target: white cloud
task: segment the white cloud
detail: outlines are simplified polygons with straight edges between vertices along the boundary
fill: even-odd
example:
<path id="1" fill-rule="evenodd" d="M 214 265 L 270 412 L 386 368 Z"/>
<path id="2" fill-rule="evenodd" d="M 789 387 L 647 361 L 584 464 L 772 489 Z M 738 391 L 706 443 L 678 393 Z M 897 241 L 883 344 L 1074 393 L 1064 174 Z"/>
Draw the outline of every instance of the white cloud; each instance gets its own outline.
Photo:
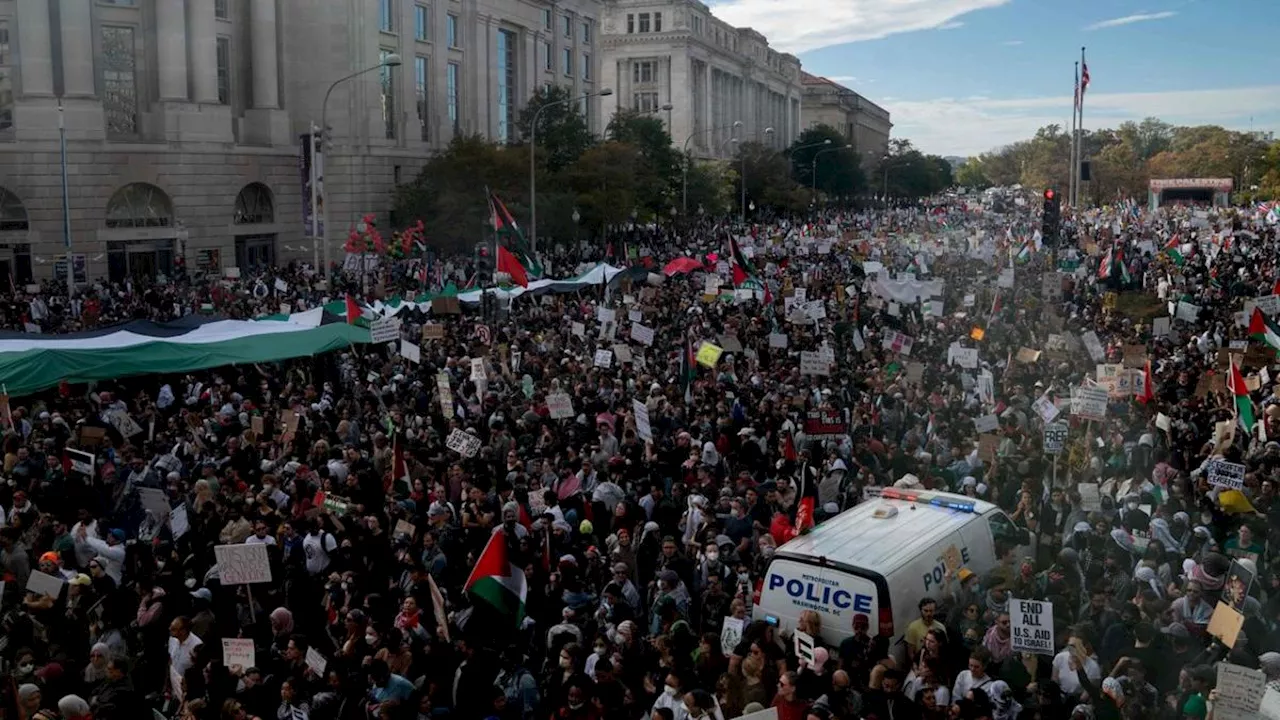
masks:
<path id="1" fill-rule="evenodd" d="M 1024 40 L 1008 40 L 1010 41 L 1005 41 L 1001 44 L 1005 46 L 1019 46 L 1024 44 Z"/>
<path id="2" fill-rule="evenodd" d="M 842 76 L 824 76 L 829 80 L 841 84 L 853 83 L 858 81 L 858 77 L 854 76 L 840 75 Z"/>
<path id="3" fill-rule="evenodd" d="M 1173 17 L 1178 13 L 1174 11 L 1164 11 L 1153 13 L 1142 13 L 1105 20 L 1089 25 L 1085 29 L 1090 31 L 1127 25 L 1137 23 L 1165 19 Z"/>
<path id="4" fill-rule="evenodd" d="M 963 27 L 966 23 L 958 21 L 953 21 L 938 26 L 934 29 L 941 30 L 948 30 L 957 29 Z"/>
<path id="5" fill-rule="evenodd" d="M 891 112 L 893 136 L 909 139 L 923 152 L 941 155 L 972 155 L 1032 137 L 1039 127 L 1055 124 L 1065 128 L 1070 127 L 1072 99 L 1070 95 L 1018 99 L 964 98 L 942 98 L 924 101 L 886 98 L 879 103 Z M 1154 117 L 1179 125 L 1217 124 L 1242 129 L 1250 127 L 1252 117 L 1262 129 L 1269 124 L 1280 124 L 1280 85 L 1228 89 L 1141 93 L 1089 94 L 1085 100 L 1085 128 L 1113 127 L 1124 121 Z"/>
<path id="6" fill-rule="evenodd" d="M 878 39 L 905 32 L 959 27 L 954 20 L 971 12 L 1002 6 L 1013 0 L 896 0 L 892 3 L 881 0 L 846 0 L 836 3 L 819 0 L 727 0 L 716 4 L 712 8 L 715 15 L 738 27 L 750 27 L 764 35 L 772 46 L 786 52 L 797 53 L 853 42 Z"/>

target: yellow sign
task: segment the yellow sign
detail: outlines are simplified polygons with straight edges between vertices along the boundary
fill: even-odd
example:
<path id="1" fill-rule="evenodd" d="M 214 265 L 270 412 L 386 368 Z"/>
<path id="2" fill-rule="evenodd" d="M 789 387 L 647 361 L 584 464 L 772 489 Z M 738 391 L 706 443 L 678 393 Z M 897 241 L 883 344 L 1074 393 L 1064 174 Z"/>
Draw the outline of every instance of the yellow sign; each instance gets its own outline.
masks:
<path id="1" fill-rule="evenodd" d="M 696 355 L 696 360 L 699 364 L 709 368 L 714 369 L 724 351 L 722 347 L 704 341 L 700 346 Z"/>
<path id="2" fill-rule="evenodd" d="M 985 329 L 976 326 L 971 329 L 970 337 L 975 341 L 982 341 L 985 336 Z"/>
<path id="3" fill-rule="evenodd" d="M 1103 299 L 1103 308 L 1106 310 L 1114 310 L 1117 304 L 1118 296 L 1116 292 L 1109 292 L 1104 294 Z"/>

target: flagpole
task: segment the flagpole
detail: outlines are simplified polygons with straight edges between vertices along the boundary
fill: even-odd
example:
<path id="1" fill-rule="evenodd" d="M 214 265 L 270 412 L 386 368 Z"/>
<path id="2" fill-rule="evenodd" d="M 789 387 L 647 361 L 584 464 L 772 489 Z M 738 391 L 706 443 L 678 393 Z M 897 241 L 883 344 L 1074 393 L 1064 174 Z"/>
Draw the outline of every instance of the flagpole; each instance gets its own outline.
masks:
<path id="1" fill-rule="evenodd" d="M 1075 186 L 1076 182 L 1075 173 L 1070 169 L 1076 167 L 1076 159 L 1077 143 L 1078 139 L 1076 122 L 1079 103 L 1080 84 L 1079 65 L 1078 61 L 1075 65 L 1075 75 L 1073 89 L 1073 104 L 1069 156 L 1069 170 L 1068 205 L 1074 206 Z"/>
<path id="2" fill-rule="evenodd" d="M 1087 65 L 1085 58 L 1085 47 L 1082 46 L 1080 63 L 1082 71 L 1081 76 L 1081 84 L 1077 112 L 1078 118 L 1077 129 L 1077 156 L 1072 172 L 1075 182 L 1075 197 L 1073 201 L 1073 206 L 1078 206 L 1082 183 L 1081 170 L 1083 159 L 1083 111 L 1085 95 L 1087 91 L 1087 84 L 1084 79 L 1088 76 Z"/>

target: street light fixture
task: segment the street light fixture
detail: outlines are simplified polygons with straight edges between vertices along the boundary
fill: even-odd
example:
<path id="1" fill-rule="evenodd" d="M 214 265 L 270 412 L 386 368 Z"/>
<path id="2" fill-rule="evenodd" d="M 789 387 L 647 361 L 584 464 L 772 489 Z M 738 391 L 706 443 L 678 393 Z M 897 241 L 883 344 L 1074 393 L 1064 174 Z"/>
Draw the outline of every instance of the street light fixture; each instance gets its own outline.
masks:
<path id="1" fill-rule="evenodd" d="M 584 100 L 594 97 L 607 97 L 613 95 L 613 90 L 609 88 L 604 88 L 596 92 L 590 92 L 574 98 L 566 98 L 542 104 L 535 113 L 530 124 L 530 156 L 529 163 L 530 185 L 530 226 L 529 245 L 531 253 L 536 254 L 537 240 L 536 185 L 536 133 L 540 117 L 543 111 L 551 107 Z"/>
<path id="2" fill-rule="evenodd" d="M 323 148 L 330 135 L 330 129 L 327 123 L 327 105 L 333 91 L 338 85 L 367 73 L 379 70 L 385 67 L 390 68 L 399 67 L 402 63 L 401 55 L 392 53 L 385 56 L 379 64 L 355 72 L 335 80 L 326 91 L 322 104 L 321 141 L 319 145 L 323 156 Z M 320 216 L 323 226 L 324 265 L 317 268 L 323 277 L 328 278 L 328 270 L 330 262 L 330 225 L 328 215 L 329 202 L 323 202 Z M 319 191 L 317 185 L 317 181 L 322 181 L 322 176 L 312 180 L 312 212 L 315 217 Z M 313 264 L 319 265 L 318 250 L 313 244 Z M 311 166 L 315 167 L 315 158 L 313 157 Z M 318 234 L 313 226 L 313 235 Z"/>

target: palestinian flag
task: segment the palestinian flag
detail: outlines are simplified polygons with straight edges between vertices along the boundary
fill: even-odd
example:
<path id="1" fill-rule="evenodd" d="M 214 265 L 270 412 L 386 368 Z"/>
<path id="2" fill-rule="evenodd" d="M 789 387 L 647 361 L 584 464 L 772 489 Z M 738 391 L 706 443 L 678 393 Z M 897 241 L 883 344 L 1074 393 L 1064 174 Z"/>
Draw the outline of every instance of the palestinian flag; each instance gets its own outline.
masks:
<path id="1" fill-rule="evenodd" d="M 1274 349 L 1280 349 L 1280 328 L 1266 317 L 1259 308 L 1255 307 L 1250 318 L 1248 330 L 1251 338 Z"/>
<path id="2" fill-rule="evenodd" d="M 1145 404 L 1155 400 L 1154 384 L 1150 359 L 1145 363 L 1139 388 L 1137 390 L 1137 397 L 1138 401 Z"/>
<path id="3" fill-rule="evenodd" d="M 733 276 L 732 280 L 735 288 L 749 282 L 762 289 L 764 294 L 764 301 L 767 305 L 772 303 L 772 297 L 767 285 L 759 279 L 754 268 L 741 250 L 735 238 L 730 234 L 729 239 L 729 251 L 730 255 L 729 262 Z"/>
<path id="4" fill-rule="evenodd" d="M 1098 273 L 1098 279 L 1105 279 L 1110 277 L 1113 269 L 1114 257 L 1114 253 L 1113 249 L 1109 248 L 1102 259 L 1099 266 Z"/>
<path id="5" fill-rule="evenodd" d="M 694 349 L 686 333 L 684 341 L 681 358 L 679 379 L 683 389 L 684 398 L 687 403 L 691 403 L 693 399 L 692 388 L 697 376 L 697 364 Z"/>
<path id="6" fill-rule="evenodd" d="M 1016 260 L 1019 262 L 1024 263 L 1030 260 L 1033 249 L 1033 241 L 1031 238 L 1027 238 L 1022 242 L 1019 250 L 1016 256 Z"/>
<path id="7" fill-rule="evenodd" d="M 515 255 L 505 247 L 498 246 L 496 268 L 498 272 L 506 274 L 510 276 L 512 284 L 527 288 L 529 283 L 528 274 L 525 267 Z"/>
<path id="8" fill-rule="evenodd" d="M 543 274 L 542 268 L 531 251 L 521 230 L 511 214 L 495 193 L 488 191 L 488 195 L 492 226 L 500 245 L 505 244 L 518 260 L 528 276 L 536 278 Z"/>
<path id="9" fill-rule="evenodd" d="M 484 602 L 500 614 L 514 617 L 517 628 L 523 619 L 528 588 L 525 575 L 522 569 L 509 561 L 505 531 L 499 531 L 492 534 L 465 583 L 465 591 L 475 599 Z"/>
<path id="10" fill-rule="evenodd" d="M 1228 388 L 1233 397 L 1236 416 L 1246 433 L 1252 433 L 1255 422 L 1252 402 L 1249 391 L 1245 384 L 1244 379 L 1232 354 L 1230 361 L 1230 368 L 1227 380 Z"/>
<path id="11" fill-rule="evenodd" d="M 347 295 L 345 299 L 346 309 L 346 319 L 348 324 L 356 324 L 358 320 L 362 317 L 362 310 L 359 304 L 351 295 Z"/>
<path id="12" fill-rule="evenodd" d="M 1181 243 L 1179 235 L 1175 234 L 1163 248 L 1164 254 L 1175 264 L 1179 266 L 1183 265 L 1185 261 L 1184 257 L 1179 249 Z"/>

